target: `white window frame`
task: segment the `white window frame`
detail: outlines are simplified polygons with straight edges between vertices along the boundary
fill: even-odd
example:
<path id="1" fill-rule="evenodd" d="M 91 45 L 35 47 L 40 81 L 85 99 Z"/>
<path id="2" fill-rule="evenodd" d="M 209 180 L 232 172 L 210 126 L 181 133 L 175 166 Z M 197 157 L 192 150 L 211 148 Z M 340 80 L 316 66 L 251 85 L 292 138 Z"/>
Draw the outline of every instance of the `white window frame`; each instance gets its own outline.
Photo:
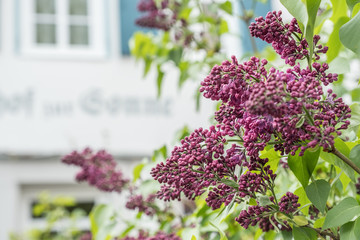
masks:
<path id="1" fill-rule="evenodd" d="M 56 33 L 56 38 L 57 42 L 55 45 L 49 44 L 37 44 L 35 40 L 36 38 L 36 22 L 37 24 L 35 8 L 36 0 L 20 0 L 19 8 L 20 16 L 20 53 L 25 55 L 44 56 L 46 57 L 51 56 L 62 58 L 63 57 L 67 57 L 102 58 L 106 56 L 106 49 L 105 36 L 106 32 L 105 19 L 105 1 L 93 0 L 88 0 L 88 41 L 89 45 L 84 46 L 80 45 L 71 45 L 69 41 L 69 36 L 70 16 L 68 12 L 68 8 L 69 0 L 55 0 L 55 5 L 56 11 L 55 15 Z"/>
<path id="2" fill-rule="evenodd" d="M 95 188 L 90 187 L 85 184 L 58 184 L 53 184 L 51 189 L 49 191 L 49 185 L 37 184 L 33 184 L 26 186 L 22 186 L 20 191 L 21 197 L 20 209 L 21 221 L 23 228 L 24 229 L 20 229 L 25 232 L 34 228 L 37 229 L 44 229 L 46 226 L 46 219 L 42 218 L 37 219 L 31 217 L 32 207 L 32 203 L 37 201 L 39 194 L 45 190 L 49 195 L 51 199 L 58 196 L 64 196 L 73 198 L 75 201 L 75 203 L 80 202 L 92 202 L 97 203 L 99 199 L 99 194 Z M 77 219 L 76 226 L 79 230 L 86 231 L 90 229 L 90 223 L 88 217 L 84 215 L 84 217 Z M 59 221 L 54 227 L 53 230 L 59 230 L 68 222 L 63 222 Z"/>

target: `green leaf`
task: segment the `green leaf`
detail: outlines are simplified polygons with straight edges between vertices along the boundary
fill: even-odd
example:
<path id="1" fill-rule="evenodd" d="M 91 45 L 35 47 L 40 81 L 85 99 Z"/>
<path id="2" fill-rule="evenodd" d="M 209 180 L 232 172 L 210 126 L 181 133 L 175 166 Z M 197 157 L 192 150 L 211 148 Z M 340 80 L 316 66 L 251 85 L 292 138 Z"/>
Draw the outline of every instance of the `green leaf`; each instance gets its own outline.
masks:
<path id="1" fill-rule="evenodd" d="M 346 2 L 348 6 L 348 7 L 350 10 L 350 12 L 352 12 L 355 5 L 359 3 L 360 3 L 360 0 L 346 0 Z"/>
<path id="2" fill-rule="evenodd" d="M 143 163 L 136 165 L 133 170 L 133 182 L 137 182 L 135 181 L 140 178 L 142 169 L 144 168 L 145 164 Z"/>
<path id="3" fill-rule="evenodd" d="M 338 74 L 342 74 L 350 72 L 350 63 L 348 59 L 341 57 L 337 57 L 330 63 L 329 64 L 329 72 L 337 73 Z M 338 46 L 333 46 L 336 48 L 341 48 Z M 327 46 L 329 46 L 328 44 Z"/>
<path id="4" fill-rule="evenodd" d="M 281 231 L 281 233 L 283 240 L 292 240 L 293 239 L 292 232 L 288 231 Z"/>
<path id="5" fill-rule="evenodd" d="M 294 194 L 298 196 L 299 197 L 298 202 L 300 205 L 301 203 L 301 207 L 306 205 L 310 203 L 311 203 L 307 196 L 305 191 L 303 187 L 301 187 L 296 190 L 295 190 Z M 300 210 L 303 214 L 307 216 L 308 214 L 308 210 L 310 206 L 306 206 L 308 207 L 305 207 Z"/>
<path id="6" fill-rule="evenodd" d="M 329 48 L 327 54 L 326 52 L 328 62 L 330 62 L 336 58 L 341 50 L 342 44 L 340 40 L 339 33 L 340 29 L 343 25 L 349 21 L 349 17 L 345 16 L 340 18 L 335 22 L 334 27 L 332 32 L 330 35 L 327 45 Z M 345 61 L 345 63 L 348 63 L 348 61 Z M 340 72 L 338 72 L 336 73 L 340 74 Z"/>
<path id="7" fill-rule="evenodd" d="M 351 93 L 352 101 L 358 101 L 359 103 L 360 99 L 360 88 L 356 88 L 352 90 Z"/>
<path id="8" fill-rule="evenodd" d="M 341 168 L 352 181 L 355 182 L 355 173 L 353 169 L 345 163 L 339 158 L 335 155 L 331 153 L 326 152 L 322 152 L 321 155 L 322 159 Z M 347 157 L 349 157 L 350 151 L 350 150 L 346 144 L 339 138 L 337 138 L 336 137 L 334 146 L 343 154 Z"/>
<path id="9" fill-rule="evenodd" d="M 273 204 L 273 202 L 271 202 L 268 196 L 263 195 L 261 196 L 260 196 L 258 200 L 259 200 L 259 206 L 265 206 Z"/>
<path id="10" fill-rule="evenodd" d="M 360 166 L 360 144 L 357 145 L 351 149 L 349 156 L 350 160 L 354 162 L 359 168 Z"/>
<path id="11" fill-rule="evenodd" d="M 162 158 L 163 160 L 167 158 L 167 147 L 168 146 L 164 145 L 162 147 L 154 151 L 153 155 L 151 159 L 152 161 L 156 161 L 158 158 Z"/>
<path id="12" fill-rule="evenodd" d="M 180 72 L 179 80 L 178 84 L 180 88 L 190 76 L 188 71 L 189 69 L 190 63 L 186 61 L 187 62 L 182 62 L 179 64 L 179 68 Z"/>
<path id="13" fill-rule="evenodd" d="M 226 21 L 223 19 L 221 19 L 219 27 L 219 34 L 221 35 L 225 33 L 228 33 L 229 31 L 228 25 L 227 21 Z"/>
<path id="14" fill-rule="evenodd" d="M 239 188 L 239 184 L 232 180 L 228 179 L 221 179 L 221 182 L 227 185 L 228 186 L 238 189 Z"/>
<path id="15" fill-rule="evenodd" d="M 120 237 L 122 238 L 126 237 L 131 230 L 135 228 L 135 225 L 131 225 L 129 226 L 121 233 Z"/>
<path id="16" fill-rule="evenodd" d="M 307 16 L 308 16 L 306 8 L 302 1 L 296 0 L 280 0 L 280 1 L 284 7 L 288 10 L 291 15 L 297 19 L 299 23 L 303 24 L 301 25 L 306 25 L 307 21 Z"/>
<path id="17" fill-rule="evenodd" d="M 322 228 L 324 230 L 328 228 L 337 227 L 342 225 L 346 223 L 356 217 L 360 215 L 360 207 L 358 203 L 354 198 L 348 197 L 343 200 L 338 204 L 336 205 L 327 213 L 324 224 Z"/>
<path id="18" fill-rule="evenodd" d="M 351 17 L 352 19 L 355 15 L 356 17 L 356 15 L 360 10 L 360 3 L 357 3 L 354 7 L 352 12 Z"/>
<path id="19" fill-rule="evenodd" d="M 360 12 L 358 12 L 355 17 L 341 27 L 339 32 L 340 36 L 340 39 L 344 46 L 351 50 L 357 54 L 360 55 L 360 40 L 359 42 L 360 36 L 360 27 L 359 29 L 360 21 Z"/>
<path id="20" fill-rule="evenodd" d="M 113 215 L 114 213 L 114 209 L 109 205 L 101 204 L 93 208 L 89 216 L 90 220 L 91 230 L 93 236 L 97 236 L 98 233 L 103 235 L 103 228 L 108 228 L 110 225 L 109 229 L 112 225 L 112 223 L 109 224 L 110 219 Z"/>
<path id="21" fill-rule="evenodd" d="M 161 69 L 161 65 L 158 65 L 157 68 L 157 94 L 159 98 L 161 94 L 161 92 L 162 84 L 164 76 L 164 72 Z"/>
<path id="22" fill-rule="evenodd" d="M 256 206 L 257 204 L 256 200 L 252 198 L 251 198 L 248 203 L 249 205 Z"/>
<path id="23" fill-rule="evenodd" d="M 146 77 L 149 72 L 150 69 L 152 64 L 152 61 L 150 57 L 145 57 L 144 60 L 144 65 L 145 63 L 143 77 Z"/>
<path id="24" fill-rule="evenodd" d="M 307 186 L 305 190 L 307 195 L 309 199 L 314 205 L 317 209 L 318 209 L 323 213 L 325 213 L 326 202 L 330 192 L 330 184 L 326 181 L 322 179 L 321 180 L 317 180 L 312 183 L 308 186 Z"/>
<path id="25" fill-rule="evenodd" d="M 339 166 L 354 183 L 355 181 L 355 172 L 350 166 L 343 162 L 340 158 L 336 157 L 335 160 L 335 165 Z M 335 139 L 335 143 L 334 145 L 337 149 L 338 150 L 347 157 L 349 157 L 350 153 L 350 149 L 349 148 L 344 141 L 339 138 L 337 138 Z"/>
<path id="26" fill-rule="evenodd" d="M 176 66 L 179 66 L 180 63 L 182 58 L 183 51 L 182 47 L 177 47 L 179 48 L 175 48 L 171 50 L 170 49 L 169 55 L 169 59 L 173 61 Z"/>
<path id="27" fill-rule="evenodd" d="M 298 121 L 296 124 L 296 128 L 301 128 L 305 121 L 305 116 L 302 116 Z"/>
<path id="28" fill-rule="evenodd" d="M 254 240 L 258 240 L 261 236 L 263 233 L 263 232 L 260 228 L 258 229 L 257 230 L 255 234 L 254 239 Z"/>
<path id="29" fill-rule="evenodd" d="M 325 217 L 324 217 L 317 219 L 314 223 L 314 228 L 321 228 L 323 226 L 325 219 Z"/>
<path id="30" fill-rule="evenodd" d="M 264 234 L 264 239 L 269 240 L 274 240 L 277 235 L 278 234 L 274 231 L 269 231 Z"/>
<path id="31" fill-rule="evenodd" d="M 351 116 L 350 121 L 352 126 L 356 125 L 360 125 L 360 104 L 356 103 L 355 103 L 350 106 L 351 110 Z"/>
<path id="32" fill-rule="evenodd" d="M 357 218 L 356 221 L 347 223 L 343 225 L 340 229 L 340 236 L 341 240 L 351 240 L 360 239 L 360 218 Z"/>
<path id="33" fill-rule="evenodd" d="M 228 240 L 227 236 L 226 235 L 222 229 L 221 229 L 215 224 L 211 222 L 209 222 L 211 226 L 212 226 L 219 232 L 220 236 L 220 240 Z"/>
<path id="34" fill-rule="evenodd" d="M 261 152 L 261 156 L 259 156 L 263 159 L 268 158 L 268 163 L 267 161 L 266 166 L 268 165 L 273 172 L 276 172 L 278 167 L 281 156 L 280 156 L 279 152 L 274 150 L 274 148 L 269 149 L 271 150 L 265 150 Z"/>
<path id="35" fill-rule="evenodd" d="M 179 15 L 179 19 L 181 19 L 188 20 L 191 12 L 192 12 L 192 8 L 188 7 L 184 8 L 183 7 Z"/>
<path id="36" fill-rule="evenodd" d="M 288 164 L 291 170 L 300 182 L 304 188 L 308 185 L 308 182 L 316 165 L 317 164 L 320 153 L 320 149 L 315 152 L 305 151 L 304 155 L 302 156 L 298 156 L 298 151 L 295 156 L 289 155 L 288 158 Z"/>
<path id="37" fill-rule="evenodd" d="M 331 0 L 332 5 L 333 13 L 330 19 L 333 23 L 336 23 L 340 18 L 348 16 L 347 15 L 347 13 L 348 9 L 345 2 L 347 1 L 345 0 Z"/>
<path id="38" fill-rule="evenodd" d="M 311 58 L 313 54 L 313 38 L 317 13 L 320 5 L 321 0 L 306 0 L 306 7 L 308 15 L 308 20 L 306 26 L 305 33 L 305 37 L 309 45 L 310 54 Z"/>
<path id="39" fill-rule="evenodd" d="M 345 192 L 347 187 L 352 180 L 348 177 L 348 175 L 340 168 L 336 166 L 335 165 L 336 173 L 341 175 L 339 176 L 340 182 L 335 182 L 334 186 L 340 191 L 344 191 Z"/>
<path id="40" fill-rule="evenodd" d="M 303 227 L 298 227 L 294 226 L 292 232 L 294 239 L 295 240 L 317 240 L 317 234 L 315 230 L 309 228 Z"/>
<path id="41" fill-rule="evenodd" d="M 305 216 L 301 216 L 302 215 L 298 216 L 294 216 L 293 218 L 293 221 L 299 226 L 304 226 L 308 224 L 308 221 Z"/>
<path id="42" fill-rule="evenodd" d="M 219 8 L 226 12 L 226 13 L 231 14 L 233 13 L 233 9 L 231 1 L 225 1 L 225 2 L 219 5 Z"/>

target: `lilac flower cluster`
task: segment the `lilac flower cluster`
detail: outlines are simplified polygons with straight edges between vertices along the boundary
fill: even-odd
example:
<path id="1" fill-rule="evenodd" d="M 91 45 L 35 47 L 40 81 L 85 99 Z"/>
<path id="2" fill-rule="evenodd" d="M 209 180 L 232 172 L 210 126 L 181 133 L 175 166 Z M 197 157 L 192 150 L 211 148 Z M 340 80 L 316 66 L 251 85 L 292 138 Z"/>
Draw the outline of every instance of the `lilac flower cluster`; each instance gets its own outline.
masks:
<path id="1" fill-rule="evenodd" d="M 278 212 L 269 206 L 261 206 L 257 205 L 255 206 L 251 206 L 246 210 L 241 211 L 239 216 L 235 219 L 240 225 L 246 229 L 250 226 L 254 226 L 258 224 L 261 229 L 265 232 L 270 230 L 274 230 L 274 224 L 281 230 L 290 231 L 288 230 L 292 230 L 285 220 L 281 225 L 275 218 L 274 215 Z M 297 210 L 300 205 L 298 202 L 298 196 L 297 196 L 290 192 L 287 192 L 285 196 L 282 197 L 278 205 L 279 207 L 279 211 L 287 215 L 292 214 Z M 274 197 L 271 197 L 270 200 L 274 201 Z"/>
<path id="2" fill-rule="evenodd" d="M 142 195 L 132 195 L 128 200 L 126 204 L 126 208 L 133 210 L 138 209 L 139 212 L 143 212 L 147 215 L 149 216 L 153 216 L 156 212 L 156 211 L 154 203 L 156 196 L 155 194 L 150 194 L 145 200 Z"/>
<path id="3" fill-rule="evenodd" d="M 159 197 L 168 200 L 180 199 L 180 193 L 183 192 L 188 199 L 193 199 L 197 196 L 201 195 L 204 191 L 203 189 L 208 187 L 217 183 L 216 179 L 228 174 L 231 169 L 227 169 L 222 162 L 226 159 L 223 157 L 224 151 L 224 145 L 225 139 L 221 136 L 221 132 L 213 126 L 208 130 L 206 130 L 201 128 L 196 130 L 189 136 L 182 140 L 182 146 L 174 149 L 171 156 L 165 164 L 161 163 L 154 168 L 151 172 L 152 176 L 161 183 L 167 184 L 162 186 L 162 190 Z M 235 165 L 228 157 L 229 166 Z"/>
<path id="4" fill-rule="evenodd" d="M 87 147 L 83 152 L 79 153 L 75 151 L 70 154 L 63 157 L 62 162 L 66 164 L 78 166 L 82 169 L 76 176 L 76 180 L 80 182 L 83 181 L 87 181 L 91 185 L 97 187 L 99 190 L 109 192 L 115 191 L 120 193 L 129 180 L 125 178 L 120 170 L 116 170 L 116 163 L 112 156 L 103 150 L 99 151 L 95 154 Z"/>
<path id="5" fill-rule="evenodd" d="M 250 226 L 254 226 L 258 224 L 261 229 L 265 232 L 269 231 L 270 230 L 274 230 L 274 227 L 269 218 L 272 218 L 273 223 L 277 224 L 278 223 L 275 219 L 274 216 L 270 216 L 274 213 L 270 207 L 266 206 L 261 206 L 257 205 L 255 206 L 251 206 L 246 210 L 241 211 L 239 216 L 235 219 L 240 225 L 246 229 Z"/>
<path id="6" fill-rule="evenodd" d="M 290 153 L 295 154 L 296 150 L 301 148 L 300 156 L 308 148 L 312 148 L 318 145 L 330 151 L 334 143 L 334 134 L 341 135 L 340 130 L 348 128 L 351 109 L 329 89 L 327 98 L 323 99 L 323 89 L 321 83 L 325 85 L 337 80 L 337 75 L 324 73 L 328 68 L 327 64 L 321 65 L 317 63 L 313 64 L 314 69 L 301 69 L 298 65 L 284 72 L 271 68 L 267 71 L 265 67 L 267 60 L 262 61 L 254 57 L 249 61 L 240 65 L 234 56 L 232 62 L 226 61 L 220 66 L 215 66 L 211 72 L 201 84 L 200 91 L 204 93 L 204 97 L 214 100 L 222 100 L 222 105 L 214 118 L 221 124 L 220 128 L 225 136 L 240 136 L 249 156 L 256 156 L 266 145 L 271 139 L 275 140 L 275 149 L 287 154 Z"/>
<path id="7" fill-rule="evenodd" d="M 161 163 L 151 170 L 151 174 L 156 180 L 163 184 L 157 196 L 161 199 L 167 201 L 176 199 L 180 200 L 180 194 L 182 193 L 188 198 L 193 200 L 197 196 L 201 195 L 209 186 L 213 186 L 206 200 L 207 204 L 214 209 L 219 208 L 222 203 L 229 204 L 237 192 L 239 197 L 254 196 L 255 192 L 265 193 L 274 180 L 276 176 L 266 164 L 267 159 L 253 158 L 247 160 L 244 153 L 244 149 L 238 148 L 235 144 L 225 152 L 224 145 L 225 140 L 222 135 L 224 133 L 212 125 L 208 131 L 201 128 L 196 130 L 188 137 L 182 140 L 182 146 L 175 147 L 170 158 L 165 163 Z M 248 172 L 242 175 L 238 178 L 234 173 L 236 166 L 242 166 L 255 171 L 259 171 L 259 173 Z"/>
<path id="8" fill-rule="evenodd" d="M 309 55 L 308 47 L 309 47 L 308 43 L 305 39 L 301 39 L 302 33 L 300 29 L 297 20 L 294 18 L 289 24 L 284 24 L 281 17 L 282 13 L 281 11 L 274 11 L 268 13 L 265 18 L 265 19 L 261 16 L 255 19 L 255 21 L 249 27 L 250 33 L 253 37 L 257 37 L 268 43 L 271 43 L 275 51 L 280 55 L 282 59 L 285 59 L 285 63 L 294 66 L 297 59 L 303 59 Z M 319 53 L 327 53 L 328 48 L 318 44 L 320 37 L 317 35 L 315 35 L 313 40 L 316 51 L 315 52 L 315 56 L 318 61 L 319 58 Z"/>
<path id="9" fill-rule="evenodd" d="M 121 240 L 180 240 L 182 239 L 178 236 L 174 234 L 169 234 L 159 231 L 161 232 L 156 233 L 156 235 L 150 237 L 149 234 L 145 233 L 146 232 L 141 231 L 138 236 L 139 237 L 130 237 L 128 236 L 124 238 L 118 239 Z"/>
<path id="10" fill-rule="evenodd" d="M 296 60 L 304 58 L 308 53 L 307 46 L 308 48 L 308 44 L 305 39 L 299 43 L 295 37 L 298 36 L 295 34 L 302 34 L 297 22 L 295 18 L 288 24 L 283 24 L 281 16 L 282 12 L 280 11 L 278 12 L 274 11 L 267 14 L 265 19 L 261 16 L 255 19 L 255 22 L 251 23 L 250 28 L 250 33 L 253 37 L 257 37 L 268 43 L 271 43 L 276 52 L 284 59 L 286 63 L 293 66 Z"/>
<path id="11" fill-rule="evenodd" d="M 298 202 L 299 197 L 294 194 L 290 192 L 288 192 L 280 199 L 279 206 L 279 210 L 284 213 L 289 214 L 295 212 L 300 205 Z"/>
<path id="12" fill-rule="evenodd" d="M 169 8 L 169 0 L 163 0 L 158 6 L 154 0 L 141 0 L 138 5 L 138 11 L 147 13 L 146 15 L 141 17 L 136 20 L 136 24 L 143 27 L 151 28 L 155 28 L 167 31 L 174 25 L 176 21 L 177 15 L 176 11 L 172 11 Z M 176 9 L 176 1 L 173 5 L 175 6 L 174 10 Z"/>

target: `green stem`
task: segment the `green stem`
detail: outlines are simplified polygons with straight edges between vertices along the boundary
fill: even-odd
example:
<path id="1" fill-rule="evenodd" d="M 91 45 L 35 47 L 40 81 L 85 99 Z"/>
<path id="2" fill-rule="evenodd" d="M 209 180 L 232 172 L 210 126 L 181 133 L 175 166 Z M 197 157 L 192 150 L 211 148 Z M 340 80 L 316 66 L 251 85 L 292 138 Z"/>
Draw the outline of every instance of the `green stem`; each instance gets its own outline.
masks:
<path id="1" fill-rule="evenodd" d="M 245 141 L 241 140 L 233 139 L 228 139 L 227 142 L 239 142 L 243 143 Z"/>
<path id="2" fill-rule="evenodd" d="M 360 168 L 357 166 L 356 166 L 354 162 L 353 162 L 339 151 L 334 147 L 333 148 L 330 152 L 331 153 L 337 156 L 338 157 L 344 162 L 352 168 L 358 173 L 360 174 Z"/>
<path id="3" fill-rule="evenodd" d="M 315 123 L 309 112 L 306 108 L 307 107 L 303 106 L 303 110 L 304 110 L 309 121 L 310 121 L 313 126 L 315 126 Z"/>

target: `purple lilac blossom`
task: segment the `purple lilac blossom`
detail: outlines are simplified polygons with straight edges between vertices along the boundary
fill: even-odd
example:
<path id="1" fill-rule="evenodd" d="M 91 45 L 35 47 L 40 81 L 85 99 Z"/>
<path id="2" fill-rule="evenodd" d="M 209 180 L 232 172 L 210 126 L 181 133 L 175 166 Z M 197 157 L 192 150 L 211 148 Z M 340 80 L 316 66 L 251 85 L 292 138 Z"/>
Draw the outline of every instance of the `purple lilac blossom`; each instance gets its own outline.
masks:
<path id="1" fill-rule="evenodd" d="M 290 231 L 291 229 L 287 224 L 286 222 L 282 223 L 285 225 L 278 223 L 273 215 L 276 211 L 275 211 L 268 206 L 261 206 L 258 205 L 254 206 L 250 206 L 247 210 L 243 210 L 241 211 L 239 216 L 235 219 L 240 225 L 246 229 L 250 226 L 254 226 L 258 224 L 259 228 L 264 232 L 265 232 L 276 229 L 272 223 L 274 223 L 277 227 L 278 228 L 283 231 Z M 270 220 L 271 217 L 271 222 Z"/>
<path id="2" fill-rule="evenodd" d="M 69 165 L 73 165 L 81 167 L 81 171 L 76 175 L 76 180 L 80 182 L 83 181 L 87 181 L 91 185 L 96 187 L 102 191 L 110 192 L 114 191 L 120 193 L 129 180 L 125 178 L 120 170 L 116 170 L 116 163 L 112 156 L 103 150 L 99 151 L 95 154 L 87 147 L 83 152 L 79 153 L 75 151 L 70 154 L 63 157 L 62 162 Z"/>
<path id="3" fill-rule="evenodd" d="M 154 207 L 154 203 L 156 196 L 155 194 L 150 194 L 145 200 L 142 195 L 132 195 L 129 199 L 126 204 L 126 208 L 133 210 L 138 209 L 139 212 L 143 212 L 147 215 L 150 216 L 154 216 L 152 215 L 156 214 L 156 210 Z"/>
<path id="4" fill-rule="evenodd" d="M 147 14 L 141 17 L 136 20 L 136 24 L 143 27 L 151 28 L 155 28 L 167 31 L 174 25 L 176 21 L 177 13 L 172 11 L 168 8 L 169 0 L 165 0 L 161 1 L 160 5 L 157 5 L 154 0 L 141 0 L 138 5 L 138 10 Z"/>

